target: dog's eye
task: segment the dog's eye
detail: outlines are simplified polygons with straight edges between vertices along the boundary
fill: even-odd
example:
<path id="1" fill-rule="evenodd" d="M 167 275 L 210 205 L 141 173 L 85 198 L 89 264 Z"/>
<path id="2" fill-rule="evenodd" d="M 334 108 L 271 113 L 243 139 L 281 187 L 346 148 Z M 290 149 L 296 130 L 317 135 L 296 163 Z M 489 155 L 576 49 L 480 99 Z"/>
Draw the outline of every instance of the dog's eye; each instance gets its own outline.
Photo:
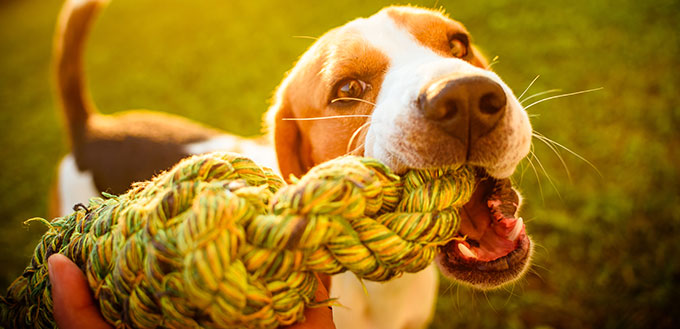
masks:
<path id="1" fill-rule="evenodd" d="M 360 98 L 364 93 L 367 87 L 366 83 L 360 80 L 355 79 L 352 79 L 341 82 L 336 90 L 335 95 L 333 102 L 337 101 L 350 100 L 353 98 Z"/>
<path id="2" fill-rule="evenodd" d="M 456 34 L 450 38 L 449 42 L 451 49 L 451 53 L 454 57 L 461 58 L 467 56 L 469 43 L 468 38 L 465 34 Z"/>

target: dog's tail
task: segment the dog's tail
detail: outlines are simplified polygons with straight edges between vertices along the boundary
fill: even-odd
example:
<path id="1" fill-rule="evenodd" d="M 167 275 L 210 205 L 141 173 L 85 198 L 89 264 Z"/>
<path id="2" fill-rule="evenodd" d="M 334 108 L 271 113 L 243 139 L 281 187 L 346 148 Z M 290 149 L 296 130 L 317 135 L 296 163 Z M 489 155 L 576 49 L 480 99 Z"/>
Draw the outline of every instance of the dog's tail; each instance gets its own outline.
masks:
<path id="1" fill-rule="evenodd" d="M 53 57 L 56 80 L 58 99 L 66 118 L 72 146 L 76 147 L 81 142 L 84 135 L 88 119 L 95 111 L 95 107 L 90 97 L 85 81 L 83 60 L 85 44 L 91 26 L 97 13 L 108 1 L 104 0 L 66 0 L 61 10 L 58 20 L 54 40 Z"/>

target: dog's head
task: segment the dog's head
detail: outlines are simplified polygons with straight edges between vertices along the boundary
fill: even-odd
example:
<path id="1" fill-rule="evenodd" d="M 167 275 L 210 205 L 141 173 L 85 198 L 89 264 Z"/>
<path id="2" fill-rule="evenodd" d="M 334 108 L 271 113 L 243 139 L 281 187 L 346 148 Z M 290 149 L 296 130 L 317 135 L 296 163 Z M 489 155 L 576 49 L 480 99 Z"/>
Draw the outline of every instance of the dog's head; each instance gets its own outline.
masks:
<path id="1" fill-rule="evenodd" d="M 366 19 L 358 19 L 326 33 L 309 48 L 279 87 L 268 115 L 274 138 L 280 170 L 284 177 L 303 174 L 316 164 L 349 153 L 377 158 L 397 172 L 412 168 L 428 168 L 469 164 L 477 168 L 479 182 L 471 201 L 463 208 L 460 232 L 465 239 L 455 240 L 442 248 L 438 262 L 444 273 L 480 287 L 493 287 L 518 277 L 527 267 L 532 245 L 524 230 L 523 222 L 515 217 L 520 198 L 509 184 L 508 178 L 530 150 L 531 128 L 527 115 L 512 92 L 498 76 L 489 70 L 487 62 L 472 44 L 469 34 L 462 25 L 439 12 L 411 7 L 389 7 Z"/>

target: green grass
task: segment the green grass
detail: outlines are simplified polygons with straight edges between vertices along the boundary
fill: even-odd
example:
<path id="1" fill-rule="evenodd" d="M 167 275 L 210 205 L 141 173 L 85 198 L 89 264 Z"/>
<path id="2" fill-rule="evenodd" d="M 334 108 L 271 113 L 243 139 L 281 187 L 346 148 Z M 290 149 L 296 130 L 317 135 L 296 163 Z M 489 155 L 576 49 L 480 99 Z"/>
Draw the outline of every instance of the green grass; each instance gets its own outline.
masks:
<path id="1" fill-rule="evenodd" d="M 535 130 L 570 148 L 593 163 L 601 173 L 568 152 L 561 151 L 572 178 L 568 177 L 558 157 L 540 141 L 535 140 L 534 170 L 526 160 L 515 175 L 527 202 L 522 214 L 537 245 L 533 270 L 515 285 L 485 293 L 443 282 L 433 328 L 606 328 L 677 327 L 680 321 L 673 302 L 680 294 L 680 187 L 679 174 L 680 80 L 680 4 L 676 1 L 529 1 L 438 1 L 454 17 L 465 23 L 489 57 L 500 56 L 494 68 L 519 95 L 536 75 L 541 76 L 527 94 L 555 88 L 568 92 L 603 87 L 602 91 L 546 102 L 529 109 Z M 97 104 L 106 113 L 133 108 L 148 108 L 179 114 L 244 136 L 260 132 L 259 120 L 277 83 L 311 41 L 293 36 L 316 36 L 357 16 L 368 16 L 389 2 L 249 1 L 186 1 L 114 0 L 101 16 L 94 29 L 88 49 L 87 68 L 91 89 Z M 0 6 L 0 242 L 0 286 L 5 286 L 22 271 L 43 228 L 36 223 L 27 228 L 21 224 L 26 218 L 46 215 L 46 200 L 56 163 L 68 150 L 59 111 L 55 107 L 49 69 L 51 40 L 59 2 L 50 0 L 1 1 Z M 436 0 L 414 3 L 432 7 Z"/>

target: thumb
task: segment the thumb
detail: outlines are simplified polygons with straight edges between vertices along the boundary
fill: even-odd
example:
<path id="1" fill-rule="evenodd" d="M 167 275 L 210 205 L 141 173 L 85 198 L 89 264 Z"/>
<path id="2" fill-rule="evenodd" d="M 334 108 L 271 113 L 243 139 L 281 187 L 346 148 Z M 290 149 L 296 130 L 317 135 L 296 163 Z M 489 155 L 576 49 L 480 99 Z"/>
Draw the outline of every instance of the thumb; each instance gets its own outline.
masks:
<path id="1" fill-rule="evenodd" d="M 80 328 L 87 328 L 104 329 L 112 328 L 102 317 L 95 303 L 85 276 L 78 266 L 65 256 L 60 254 L 54 254 L 48 258 L 48 272 L 51 285 L 54 310 L 54 317 L 58 327 L 63 329 Z"/>

